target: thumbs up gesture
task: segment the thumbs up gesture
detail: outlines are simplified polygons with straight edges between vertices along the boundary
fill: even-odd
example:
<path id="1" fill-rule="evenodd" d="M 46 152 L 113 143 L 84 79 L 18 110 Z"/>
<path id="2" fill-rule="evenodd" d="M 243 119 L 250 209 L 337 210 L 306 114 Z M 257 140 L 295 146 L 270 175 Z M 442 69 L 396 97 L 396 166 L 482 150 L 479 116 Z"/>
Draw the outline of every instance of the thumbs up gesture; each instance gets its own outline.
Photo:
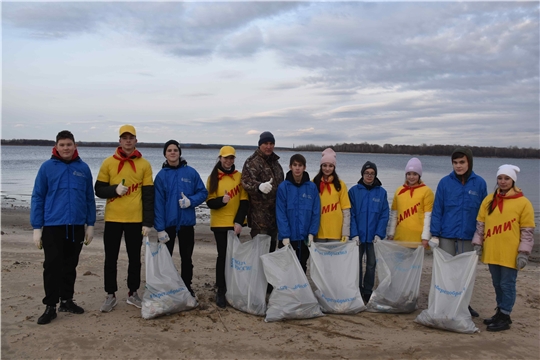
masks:
<path id="1" fill-rule="evenodd" d="M 262 183 L 259 185 L 259 189 L 262 193 L 267 194 L 272 190 L 272 183 L 273 179 L 272 178 L 267 182 Z"/>
<path id="2" fill-rule="evenodd" d="M 230 201 L 230 197 L 227 190 L 226 189 L 222 200 L 224 204 L 226 204 Z"/>
<path id="3" fill-rule="evenodd" d="M 190 207 L 191 203 L 189 199 L 189 198 L 186 197 L 182 191 L 181 195 L 181 199 L 179 199 L 179 204 L 180 208 L 184 209 Z"/>

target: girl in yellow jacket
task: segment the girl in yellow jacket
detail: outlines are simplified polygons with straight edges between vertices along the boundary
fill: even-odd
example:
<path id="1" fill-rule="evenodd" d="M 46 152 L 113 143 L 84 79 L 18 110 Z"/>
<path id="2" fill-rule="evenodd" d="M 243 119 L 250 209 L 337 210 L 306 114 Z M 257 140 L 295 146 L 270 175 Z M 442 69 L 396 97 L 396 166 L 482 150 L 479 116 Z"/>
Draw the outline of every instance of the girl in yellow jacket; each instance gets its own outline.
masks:
<path id="1" fill-rule="evenodd" d="M 476 232 L 473 237 L 472 244 L 483 262 L 488 264 L 495 290 L 497 306 L 496 313 L 493 317 L 484 320 L 488 331 L 500 331 L 509 329 L 512 322 L 510 316 L 516 297 L 516 286 L 517 272 L 526 266 L 534 243 L 534 210 L 531 203 L 515 185 L 517 174 L 520 170 L 517 166 L 505 164 L 499 167 L 497 174 L 497 186 L 495 192 L 487 196 L 482 203 L 477 218 Z"/>
<path id="2" fill-rule="evenodd" d="M 207 180 L 208 199 L 205 201 L 210 209 L 210 225 L 211 229 L 214 233 L 218 254 L 216 265 L 216 284 L 218 289 L 216 296 L 216 303 L 219 308 L 226 308 L 226 303 L 225 296 L 226 292 L 225 273 L 225 263 L 227 247 L 227 231 L 234 230 L 236 234 L 240 234 L 245 221 L 248 208 L 248 195 L 242 186 L 241 181 L 241 173 L 235 169 L 235 149 L 230 146 L 223 146 L 220 150 L 218 160 Z"/>
<path id="3" fill-rule="evenodd" d="M 428 247 L 428 242 L 431 237 L 430 230 L 431 215 L 434 199 L 434 195 L 432 190 L 422 182 L 421 178 L 422 174 L 422 164 L 418 158 L 412 158 L 408 161 L 405 171 L 405 183 L 397 189 L 394 195 L 391 209 L 390 220 L 387 238 L 391 240 L 413 242 L 421 242 L 425 249 Z"/>
<path id="4" fill-rule="evenodd" d="M 321 211 L 320 224 L 316 241 L 340 241 L 344 242 L 348 240 L 350 235 L 350 210 L 351 206 L 346 185 L 338 176 L 335 170 L 336 166 L 336 154 L 331 148 L 327 148 L 322 153 L 319 172 L 313 180 L 319 190 L 319 194 L 321 203 Z"/>

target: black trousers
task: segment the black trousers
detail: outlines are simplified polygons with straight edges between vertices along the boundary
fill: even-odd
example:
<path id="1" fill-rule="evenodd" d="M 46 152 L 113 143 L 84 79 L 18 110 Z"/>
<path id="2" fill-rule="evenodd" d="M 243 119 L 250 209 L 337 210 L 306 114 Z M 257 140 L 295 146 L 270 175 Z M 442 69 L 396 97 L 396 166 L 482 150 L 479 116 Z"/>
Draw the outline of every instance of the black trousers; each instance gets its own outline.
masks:
<path id="1" fill-rule="evenodd" d="M 182 226 L 178 232 L 176 232 L 176 227 L 173 226 L 165 229 L 170 239 L 166 244 L 166 245 L 172 257 L 173 253 L 176 236 L 178 236 L 179 251 L 181 262 L 181 277 L 187 287 L 191 290 L 191 286 L 193 274 L 193 269 L 192 256 L 194 248 L 194 226 Z"/>
<path id="2" fill-rule="evenodd" d="M 142 223 L 131 223 L 105 222 L 104 235 L 104 242 L 105 258 L 104 273 L 105 291 L 109 294 L 113 294 L 118 290 L 117 279 L 117 264 L 122 236 L 124 235 L 126 249 L 128 256 L 128 270 L 127 285 L 130 292 L 134 292 L 138 290 L 141 280 L 141 262 L 142 232 Z"/>
<path id="3" fill-rule="evenodd" d="M 42 244 L 45 256 L 43 276 L 45 295 L 42 301 L 45 305 L 52 306 L 56 306 L 60 298 L 64 300 L 68 300 L 73 298 L 76 275 L 76 270 L 85 235 L 85 230 L 84 225 L 62 225 L 60 226 L 47 226 L 43 227 L 42 238 Z"/>
<path id="4" fill-rule="evenodd" d="M 228 241 L 228 230 L 232 230 L 232 228 L 225 228 L 221 229 L 213 229 L 218 254 L 216 262 L 216 284 L 218 288 L 218 292 L 222 294 L 226 294 L 225 268 L 226 264 L 226 256 Z"/>

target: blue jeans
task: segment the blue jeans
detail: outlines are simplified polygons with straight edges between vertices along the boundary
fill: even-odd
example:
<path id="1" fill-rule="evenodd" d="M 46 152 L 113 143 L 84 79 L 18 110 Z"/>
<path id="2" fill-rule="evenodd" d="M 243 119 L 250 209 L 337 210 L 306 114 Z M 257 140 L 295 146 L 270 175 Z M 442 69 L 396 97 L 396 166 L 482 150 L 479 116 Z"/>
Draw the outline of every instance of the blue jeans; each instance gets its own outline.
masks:
<path id="1" fill-rule="evenodd" d="M 503 313 L 509 315 L 511 312 L 516 299 L 516 282 L 518 270 L 498 265 L 489 264 L 489 268 L 492 278 L 492 282 L 495 290 L 497 306 L 501 311 Z"/>
<path id="2" fill-rule="evenodd" d="M 359 284 L 361 295 L 371 295 L 372 293 L 375 279 L 375 275 L 376 259 L 374 249 L 374 244 L 370 243 L 361 243 L 360 246 L 360 272 L 359 270 L 360 276 L 360 284 Z M 364 277 L 362 277 L 363 273 L 363 266 L 362 261 L 364 253 L 366 254 L 366 269 Z"/>

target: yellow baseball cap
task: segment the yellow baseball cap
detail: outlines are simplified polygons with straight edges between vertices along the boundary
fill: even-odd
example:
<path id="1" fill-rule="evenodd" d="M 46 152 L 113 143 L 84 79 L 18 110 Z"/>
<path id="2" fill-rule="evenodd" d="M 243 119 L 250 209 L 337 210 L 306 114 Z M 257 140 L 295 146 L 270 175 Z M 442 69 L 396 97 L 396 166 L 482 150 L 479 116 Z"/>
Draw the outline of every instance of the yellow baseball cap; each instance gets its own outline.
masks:
<path id="1" fill-rule="evenodd" d="M 135 136 L 136 136 L 136 131 L 134 127 L 134 126 L 127 124 L 122 126 L 121 126 L 119 130 L 119 136 L 121 136 L 125 133 L 129 133 Z"/>
<path id="2" fill-rule="evenodd" d="M 219 156 L 225 157 L 232 156 L 236 156 L 234 147 L 228 146 L 223 146 L 220 150 Z"/>

